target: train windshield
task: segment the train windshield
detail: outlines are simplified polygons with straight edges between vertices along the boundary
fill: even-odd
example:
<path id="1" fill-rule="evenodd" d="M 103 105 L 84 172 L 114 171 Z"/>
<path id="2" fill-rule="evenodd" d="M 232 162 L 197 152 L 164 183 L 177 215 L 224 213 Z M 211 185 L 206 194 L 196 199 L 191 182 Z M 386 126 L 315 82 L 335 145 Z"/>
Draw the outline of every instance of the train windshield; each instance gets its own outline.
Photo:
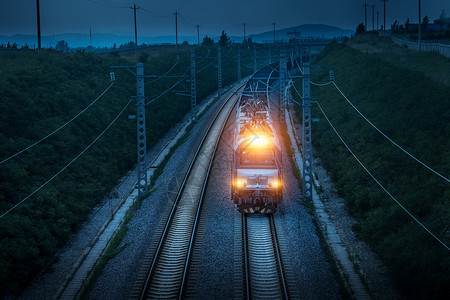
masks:
<path id="1" fill-rule="evenodd" d="M 251 150 L 246 149 L 248 150 L 241 153 L 241 157 L 240 161 L 241 165 L 274 165 L 275 163 L 273 152 L 269 149 L 265 149 Z"/>

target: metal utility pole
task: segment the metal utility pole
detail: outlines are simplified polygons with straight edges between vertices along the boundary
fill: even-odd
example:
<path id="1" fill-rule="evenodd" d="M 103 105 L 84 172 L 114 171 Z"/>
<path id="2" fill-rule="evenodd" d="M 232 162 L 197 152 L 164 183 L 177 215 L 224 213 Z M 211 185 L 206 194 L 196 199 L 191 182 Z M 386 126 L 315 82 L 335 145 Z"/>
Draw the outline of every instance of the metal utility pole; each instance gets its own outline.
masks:
<path id="1" fill-rule="evenodd" d="M 273 42 L 275 45 L 275 29 L 276 23 L 272 23 L 273 27 L 273 33 L 274 39 L 273 37 Z"/>
<path id="2" fill-rule="evenodd" d="M 42 53 L 41 52 L 41 38 L 40 21 L 40 13 L 39 0 L 36 0 L 37 12 L 37 25 L 38 43 L 38 54 Z"/>
<path id="3" fill-rule="evenodd" d="M 243 23 L 244 37 L 244 43 L 246 40 L 246 23 Z"/>
<path id="4" fill-rule="evenodd" d="M 199 29 L 200 25 L 198 24 L 195 26 L 197 27 L 198 39 L 198 45 L 200 45 L 199 34 Z"/>
<path id="5" fill-rule="evenodd" d="M 138 184 L 139 196 L 145 196 L 147 193 L 148 184 L 147 171 L 146 156 L 147 152 L 146 145 L 146 135 L 145 112 L 145 107 L 144 84 L 144 67 L 143 63 L 137 63 L 136 66 L 137 90 L 137 140 L 138 162 Z"/>
<path id="6" fill-rule="evenodd" d="M 137 34 L 137 30 L 136 13 L 136 5 L 135 3 L 133 7 L 134 11 L 134 17 L 135 33 L 135 40 L 136 54 L 136 58 L 138 55 L 138 51 Z"/>
<path id="7" fill-rule="evenodd" d="M 374 23 L 375 25 L 374 18 L 374 11 L 375 5 L 372 5 L 372 29 L 374 32 Z"/>
<path id="8" fill-rule="evenodd" d="M 364 6 L 365 23 L 365 29 L 367 32 L 367 5 L 366 3 L 362 6 Z"/>
<path id="9" fill-rule="evenodd" d="M 377 10 L 377 32 L 379 29 L 379 13 Z"/>
<path id="10" fill-rule="evenodd" d="M 383 33 L 386 32 L 386 0 L 383 0 L 384 4 L 383 7 L 384 5 L 384 18 L 383 29 Z"/>
<path id="11" fill-rule="evenodd" d="M 218 49 L 218 97 L 220 97 L 222 92 L 222 72 L 221 55 L 221 48 L 219 44 Z"/>
<path id="12" fill-rule="evenodd" d="M 421 1 L 419 0 L 418 2 L 419 14 L 418 31 L 418 45 L 420 51 L 421 49 Z"/>
<path id="13" fill-rule="evenodd" d="M 310 66 L 309 61 L 303 65 L 303 115 L 302 117 L 303 121 L 302 125 L 303 167 L 302 165 L 303 173 L 303 183 L 302 181 L 303 189 L 302 187 L 303 197 L 307 200 L 312 200 L 312 152 L 311 129 L 311 111 L 310 78 Z"/>
<path id="14" fill-rule="evenodd" d="M 256 53 L 256 47 L 254 44 L 254 73 L 256 73 L 257 69 Z"/>
<path id="15" fill-rule="evenodd" d="M 191 117 L 194 122 L 196 119 L 196 81 L 195 83 L 196 78 L 195 73 L 196 75 L 195 66 L 195 53 L 193 49 L 191 52 L 191 72 L 190 76 L 191 90 L 191 107 L 192 115 Z"/>
<path id="16" fill-rule="evenodd" d="M 177 17 L 179 14 L 176 10 L 174 14 L 175 15 L 175 19 L 176 35 L 176 47 L 178 47 L 178 36 L 177 21 Z"/>
<path id="17" fill-rule="evenodd" d="M 238 82 L 242 81 L 241 80 L 241 67 L 240 52 L 240 48 L 238 44 L 237 53 L 237 64 L 238 78 Z"/>
<path id="18" fill-rule="evenodd" d="M 90 26 L 90 46 L 92 46 L 92 29 Z"/>

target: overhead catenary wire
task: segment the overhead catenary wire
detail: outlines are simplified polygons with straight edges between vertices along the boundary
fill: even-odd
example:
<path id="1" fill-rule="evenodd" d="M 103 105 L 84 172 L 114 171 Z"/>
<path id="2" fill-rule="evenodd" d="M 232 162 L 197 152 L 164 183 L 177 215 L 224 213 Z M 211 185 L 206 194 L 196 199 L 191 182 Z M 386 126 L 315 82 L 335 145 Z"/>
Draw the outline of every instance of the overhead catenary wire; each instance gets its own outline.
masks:
<path id="1" fill-rule="evenodd" d="M 329 85 L 333 83 L 332 81 L 325 83 L 317 83 L 310 81 L 310 83 L 316 86 L 325 86 Z"/>
<path id="2" fill-rule="evenodd" d="M 295 84 L 292 84 L 293 87 L 296 92 L 301 99 L 303 99 L 303 97 L 299 92 L 295 86 Z"/>
<path id="3" fill-rule="evenodd" d="M 351 154 L 361 166 L 369 175 L 381 188 L 391 199 L 393 199 L 396 204 L 402 209 L 418 224 L 428 233 L 448 250 L 450 250 L 450 248 L 442 241 L 435 235 L 421 222 L 400 203 L 381 183 L 365 166 L 354 153 L 343 139 L 331 122 L 322 107 L 319 102 L 316 101 L 316 103 L 330 126 L 333 130 L 340 140 Z"/>
<path id="4" fill-rule="evenodd" d="M 296 63 L 301 74 L 303 75 L 303 71 L 300 66 L 297 60 L 295 60 Z"/>
<path id="5" fill-rule="evenodd" d="M 258 81 L 260 82 L 264 85 L 271 89 L 271 91 L 276 93 L 285 98 L 288 100 L 289 100 L 301 107 L 303 107 L 303 105 L 297 101 L 293 99 L 288 97 L 278 90 L 264 82 L 260 80 Z"/>
<path id="6" fill-rule="evenodd" d="M 65 127 L 80 116 L 82 114 L 94 104 L 114 85 L 113 81 L 100 95 L 85 108 L 72 118 L 64 124 L 55 130 L 39 140 L 27 147 L 10 156 L 7 158 L 0 161 L 0 165 L 21 154 L 33 147 L 37 145 L 56 133 Z"/>
<path id="7" fill-rule="evenodd" d="M 216 58 L 213 59 L 213 60 L 201 69 L 195 72 L 197 73 L 195 74 L 199 73 L 210 66 L 211 65 L 218 59 Z"/>
<path id="8" fill-rule="evenodd" d="M 147 106 L 153 102 L 160 98 L 170 91 L 186 79 L 187 78 L 183 77 L 173 85 L 161 93 L 157 96 L 152 99 L 148 102 L 146 103 L 146 107 Z M 183 75 L 184 76 L 185 76 L 187 72 Z"/>
<path id="9" fill-rule="evenodd" d="M 71 165 L 89 149 L 90 149 L 90 147 L 96 143 L 98 139 L 103 136 L 105 132 L 109 130 L 109 129 L 116 121 L 119 118 L 129 105 L 133 99 L 130 99 L 129 101 L 120 112 L 113 120 L 95 139 L 82 151 L 66 165 L 56 173 L 49 179 L 22 200 L 6 211 L 0 216 L 0 220 L 1 219 L 7 215 L 27 200 L 44 187 L 70 166 Z"/>
<path id="10" fill-rule="evenodd" d="M 168 74 L 176 67 L 180 60 L 179 56 L 178 58 L 174 65 L 167 71 L 162 75 L 159 77 L 150 81 L 149 81 L 144 84 L 148 84 L 153 83 L 161 79 Z"/>
<path id="11" fill-rule="evenodd" d="M 346 100 L 358 113 L 361 117 L 365 120 L 375 129 L 383 136 L 398 148 L 417 162 L 426 168 L 433 173 L 437 175 L 443 179 L 447 182 L 450 183 L 450 179 L 447 178 L 417 158 L 402 147 L 383 132 L 376 126 L 366 117 L 359 111 L 356 107 L 344 94 L 334 81 L 331 81 L 335 87 Z"/>

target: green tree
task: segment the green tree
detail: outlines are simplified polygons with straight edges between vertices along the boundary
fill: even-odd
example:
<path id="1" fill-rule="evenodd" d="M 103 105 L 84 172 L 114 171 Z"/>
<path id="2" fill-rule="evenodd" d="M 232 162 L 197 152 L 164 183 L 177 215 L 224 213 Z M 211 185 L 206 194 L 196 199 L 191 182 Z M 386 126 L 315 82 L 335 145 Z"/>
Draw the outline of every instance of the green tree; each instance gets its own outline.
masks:
<path id="1" fill-rule="evenodd" d="M 206 46 L 210 46 L 214 45 L 214 40 L 211 38 L 207 36 L 206 36 L 203 38 L 202 45 Z"/>
<path id="2" fill-rule="evenodd" d="M 227 35 L 224 30 L 223 30 L 219 40 L 219 45 L 224 48 L 227 47 L 230 42 L 230 38 Z"/>
<path id="3" fill-rule="evenodd" d="M 365 28 L 363 24 L 361 23 L 357 26 L 355 35 L 358 35 L 365 32 Z"/>

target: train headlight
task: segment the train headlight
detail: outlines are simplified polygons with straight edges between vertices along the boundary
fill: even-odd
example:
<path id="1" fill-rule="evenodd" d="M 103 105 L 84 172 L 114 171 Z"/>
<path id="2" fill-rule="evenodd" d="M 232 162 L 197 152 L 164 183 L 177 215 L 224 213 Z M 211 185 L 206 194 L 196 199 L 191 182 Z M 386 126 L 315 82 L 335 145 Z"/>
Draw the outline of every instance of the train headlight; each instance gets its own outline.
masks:
<path id="1" fill-rule="evenodd" d="M 256 146 L 257 147 L 264 147 L 268 145 L 268 138 L 267 138 L 263 136 L 256 136 L 252 141 L 252 145 Z"/>
<path id="2" fill-rule="evenodd" d="M 276 180 L 274 181 L 273 181 L 269 183 L 269 187 L 275 188 L 279 188 L 281 186 L 281 182 L 277 180 Z"/>
<path id="3" fill-rule="evenodd" d="M 237 188 L 242 188 L 246 186 L 247 185 L 246 182 L 245 182 L 242 180 L 237 180 L 236 183 Z"/>

